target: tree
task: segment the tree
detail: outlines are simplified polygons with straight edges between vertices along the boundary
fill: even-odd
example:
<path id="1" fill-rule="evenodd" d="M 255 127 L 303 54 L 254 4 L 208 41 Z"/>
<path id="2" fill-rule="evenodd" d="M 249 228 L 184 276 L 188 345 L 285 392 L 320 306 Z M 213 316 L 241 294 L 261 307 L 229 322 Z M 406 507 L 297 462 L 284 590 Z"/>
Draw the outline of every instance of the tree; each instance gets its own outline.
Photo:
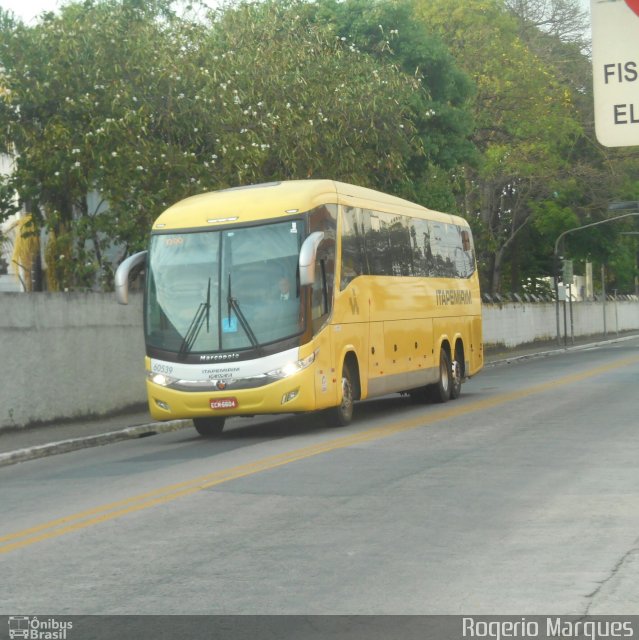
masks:
<path id="1" fill-rule="evenodd" d="M 499 291 L 507 256 L 532 220 L 531 202 L 550 196 L 552 179 L 565 164 L 565 152 L 581 133 L 571 92 L 520 37 L 518 23 L 500 0 L 428 0 L 416 0 L 420 15 L 447 43 L 460 66 L 476 80 L 477 92 L 473 105 L 476 122 L 474 141 L 482 155 L 478 167 L 467 167 L 459 181 L 461 209 L 474 224 L 478 238 L 480 264 L 484 287 L 493 293 Z"/>
<path id="2" fill-rule="evenodd" d="M 577 0 L 506 0 L 506 4 L 519 25 L 519 36 L 571 93 L 581 130 L 580 134 L 566 151 L 566 164 L 554 177 L 551 198 L 535 202 L 533 220 L 535 238 L 527 243 L 527 255 L 533 253 L 550 255 L 556 236 L 569 228 L 605 219 L 609 214 L 606 207 L 613 200 L 633 200 L 637 189 L 637 151 L 620 149 L 606 149 L 597 143 L 595 136 L 592 85 L 592 65 L 589 56 L 588 23 L 587 16 Z M 635 260 L 621 256 L 632 251 L 632 241 L 619 235 L 625 225 L 616 223 L 599 227 L 568 237 L 566 246 L 570 256 L 578 260 L 608 264 L 613 283 L 617 275 L 627 291 L 634 291 L 633 269 L 628 270 L 627 264 Z M 551 274 L 550 260 L 546 258 L 546 273 Z"/>
<path id="3" fill-rule="evenodd" d="M 542 35 L 547 35 L 551 38 L 545 42 L 550 45 L 554 42 L 572 45 L 578 44 L 583 52 L 590 48 L 587 37 L 588 23 L 588 14 L 580 4 L 578 0 L 505 0 L 507 6 L 519 23 L 519 34 L 523 41 L 529 42 L 539 40 Z"/>
<path id="4" fill-rule="evenodd" d="M 51 231 L 46 256 L 61 288 L 90 287 L 98 273 L 110 281 L 110 261 L 105 253 L 113 242 L 119 247 L 119 258 L 144 246 L 151 221 L 169 204 L 194 193 L 236 185 L 289 178 L 332 177 L 406 194 L 412 189 L 408 161 L 423 155 L 423 142 L 415 133 L 410 104 L 422 89 L 418 81 L 387 61 L 373 59 L 345 37 L 338 37 L 330 26 L 305 20 L 302 2 L 240 4 L 210 14 L 205 21 L 190 14 L 177 15 L 171 0 L 142 3 L 132 0 L 92 0 L 65 6 L 58 15 L 50 14 L 33 27 L 6 23 L 0 33 L 0 57 L 8 92 L 0 114 L 0 129 L 17 151 L 17 170 L 11 180 L 38 225 Z M 92 191 L 101 195 L 98 199 L 86 198 Z"/>
<path id="5" fill-rule="evenodd" d="M 383 63 L 394 64 L 419 82 L 421 90 L 413 94 L 410 104 L 415 133 L 422 142 L 424 153 L 407 160 L 414 189 L 410 196 L 429 207 L 449 210 L 454 207 L 451 173 L 464 162 L 472 162 L 476 151 L 471 141 L 474 119 L 467 105 L 474 91 L 473 83 L 467 74 L 462 71 L 438 35 L 429 30 L 424 23 L 416 19 L 414 7 L 410 1 L 388 2 L 365 0 L 321 0 L 308 6 L 316 20 L 332 25 L 338 36 L 352 41 L 356 47 Z"/>
<path id="6" fill-rule="evenodd" d="M 54 288 L 92 286 L 96 272 L 110 268 L 103 252 L 112 241 L 128 242 L 127 225 L 111 225 L 119 219 L 117 207 L 109 215 L 99 216 L 89 208 L 88 194 L 93 191 L 112 192 L 125 183 L 131 184 L 130 159 L 143 154 L 141 123 L 145 110 L 135 110 L 135 88 L 149 82 L 148 72 L 154 50 L 161 61 L 170 57 L 160 35 L 173 24 L 167 5 L 157 3 L 140 7 L 132 2 L 87 3 L 67 5 L 59 15 L 46 14 L 34 28 L 16 22 L 1 31 L 1 56 L 8 96 L 0 116 L 0 127 L 17 155 L 16 170 L 10 181 L 32 216 L 35 232 L 45 226 L 50 232 L 47 254 Z M 167 18 L 164 24 L 159 21 L 160 16 Z"/>

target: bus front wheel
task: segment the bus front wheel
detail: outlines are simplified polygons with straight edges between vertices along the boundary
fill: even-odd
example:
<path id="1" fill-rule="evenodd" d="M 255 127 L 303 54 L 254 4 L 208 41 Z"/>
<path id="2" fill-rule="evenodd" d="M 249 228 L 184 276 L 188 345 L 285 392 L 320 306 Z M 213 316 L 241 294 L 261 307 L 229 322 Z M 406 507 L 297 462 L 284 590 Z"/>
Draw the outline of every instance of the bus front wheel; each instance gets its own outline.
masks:
<path id="1" fill-rule="evenodd" d="M 223 430 L 225 422 L 225 417 L 207 417 L 205 418 L 194 418 L 193 423 L 196 430 L 202 437 L 214 437 L 220 435 Z"/>
<path id="2" fill-rule="evenodd" d="M 451 397 L 451 390 L 453 375 L 450 359 L 446 350 L 442 349 L 440 352 L 439 373 L 439 378 L 437 383 L 430 385 L 428 389 L 430 400 L 437 403 L 443 403 L 448 401 Z"/>
<path id="3" fill-rule="evenodd" d="M 351 422 L 353 415 L 354 401 L 353 378 L 349 366 L 345 363 L 343 366 L 341 380 L 341 401 L 339 405 L 330 411 L 331 422 L 337 423 L 337 426 L 346 426 Z"/>

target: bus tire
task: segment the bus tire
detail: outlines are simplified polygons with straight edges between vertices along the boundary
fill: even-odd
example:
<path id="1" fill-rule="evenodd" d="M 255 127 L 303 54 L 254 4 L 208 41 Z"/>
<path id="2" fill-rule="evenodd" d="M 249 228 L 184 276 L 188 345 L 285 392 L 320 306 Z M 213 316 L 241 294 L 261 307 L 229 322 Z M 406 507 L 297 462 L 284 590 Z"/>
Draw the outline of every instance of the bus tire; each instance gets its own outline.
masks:
<path id="1" fill-rule="evenodd" d="M 196 430 L 201 436 L 210 438 L 215 437 L 221 434 L 223 430 L 225 422 L 225 417 L 207 417 L 205 418 L 194 418 L 193 423 Z"/>
<path id="2" fill-rule="evenodd" d="M 450 397 L 452 399 L 458 399 L 461 393 L 462 381 L 462 368 L 460 363 L 456 358 L 451 365 L 451 374 Z"/>
<path id="3" fill-rule="evenodd" d="M 451 392 L 452 370 L 449 356 L 445 349 L 441 349 L 439 361 L 439 377 L 438 382 L 429 386 L 429 396 L 431 401 L 437 403 L 446 403 L 451 397 Z"/>
<path id="4" fill-rule="evenodd" d="M 348 364 L 344 363 L 342 370 L 341 381 L 341 401 L 339 405 L 330 410 L 329 414 L 332 424 L 336 424 L 336 426 L 347 426 L 351 421 L 353 416 L 354 400 L 353 375 Z"/>

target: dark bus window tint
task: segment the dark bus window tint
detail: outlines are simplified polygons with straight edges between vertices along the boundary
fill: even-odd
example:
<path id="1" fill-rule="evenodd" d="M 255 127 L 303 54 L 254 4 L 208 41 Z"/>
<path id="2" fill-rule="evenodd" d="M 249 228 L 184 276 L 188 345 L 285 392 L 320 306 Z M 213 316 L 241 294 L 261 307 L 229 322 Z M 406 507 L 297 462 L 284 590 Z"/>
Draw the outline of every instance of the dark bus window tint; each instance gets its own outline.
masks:
<path id="1" fill-rule="evenodd" d="M 408 217 L 395 215 L 396 216 L 389 216 L 388 227 L 391 251 L 391 261 L 392 275 L 399 276 L 408 276 L 413 275 L 413 268 L 411 242 Z"/>
<path id="2" fill-rule="evenodd" d="M 458 269 L 459 277 L 464 278 L 468 278 L 475 272 L 475 257 L 472 242 L 472 238 L 469 231 L 461 227 L 457 227 L 461 241 L 461 251 L 459 257 L 460 264 L 459 264 Z"/>
<path id="3" fill-rule="evenodd" d="M 440 222 L 431 222 L 430 225 L 432 235 L 431 240 L 431 244 L 433 255 L 433 271 L 432 275 L 435 277 L 445 277 L 447 270 L 446 266 L 447 262 L 447 253 L 445 245 L 445 224 Z"/>
<path id="4" fill-rule="evenodd" d="M 343 220 L 341 289 L 357 275 L 363 274 L 378 275 L 458 278 L 468 278 L 475 272 L 475 259 L 471 233 L 467 228 L 448 223 L 380 212 L 345 207 Z"/>
<path id="5" fill-rule="evenodd" d="M 331 312 L 335 274 L 335 246 L 337 205 L 324 205 L 311 211 L 309 217 L 309 232 L 322 231 L 325 235 L 317 250 L 315 268 L 315 280 L 311 289 L 311 313 L 313 328 L 315 333 L 322 327 Z"/>
<path id="6" fill-rule="evenodd" d="M 388 225 L 388 219 L 387 214 L 364 210 L 365 242 L 367 260 L 371 275 L 392 275 L 392 255 Z"/>
<path id="7" fill-rule="evenodd" d="M 410 231 L 413 250 L 413 263 L 415 271 L 415 275 L 423 277 L 431 277 L 435 275 L 435 267 L 433 251 L 431 245 L 431 224 L 428 220 L 415 219 L 411 219 L 410 224 Z"/>
<path id="8" fill-rule="evenodd" d="M 340 289 L 344 289 L 354 278 L 367 272 L 365 268 L 364 243 L 361 208 L 344 207 L 342 221 L 341 273 L 340 278 Z"/>

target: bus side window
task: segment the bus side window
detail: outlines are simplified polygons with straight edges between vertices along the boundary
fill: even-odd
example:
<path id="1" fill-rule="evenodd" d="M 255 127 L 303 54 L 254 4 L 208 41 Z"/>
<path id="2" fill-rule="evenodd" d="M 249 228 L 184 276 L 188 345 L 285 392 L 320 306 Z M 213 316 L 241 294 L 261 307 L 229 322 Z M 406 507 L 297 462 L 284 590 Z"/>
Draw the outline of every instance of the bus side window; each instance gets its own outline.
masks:
<path id="1" fill-rule="evenodd" d="M 340 283 L 341 291 L 347 287 L 351 280 L 365 272 L 364 265 L 364 246 L 362 214 L 361 209 L 348 207 L 344 207 L 343 211 L 341 240 L 342 244 L 342 253 Z"/>
<path id="2" fill-rule="evenodd" d="M 475 259 L 472 244 L 471 236 L 469 230 L 457 227 L 458 232 L 461 243 L 461 251 L 458 245 L 457 248 L 457 276 L 461 278 L 469 278 L 474 273 L 475 267 Z"/>
<path id="3" fill-rule="evenodd" d="M 463 252 L 467 252 L 471 250 L 471 245 L 469 232 L 466 230 L 461 230 L 462 246 Z"/>
<path id="4" fill-rule="evenodd" d="M 331 311 L 335 273 L 335 241 L 332 239 L 323 240 L 318 249 L 316 258 L 315 281 L 312 286 L 312 320 L 314 333 L 319 330 L 327 318 Z"/>

